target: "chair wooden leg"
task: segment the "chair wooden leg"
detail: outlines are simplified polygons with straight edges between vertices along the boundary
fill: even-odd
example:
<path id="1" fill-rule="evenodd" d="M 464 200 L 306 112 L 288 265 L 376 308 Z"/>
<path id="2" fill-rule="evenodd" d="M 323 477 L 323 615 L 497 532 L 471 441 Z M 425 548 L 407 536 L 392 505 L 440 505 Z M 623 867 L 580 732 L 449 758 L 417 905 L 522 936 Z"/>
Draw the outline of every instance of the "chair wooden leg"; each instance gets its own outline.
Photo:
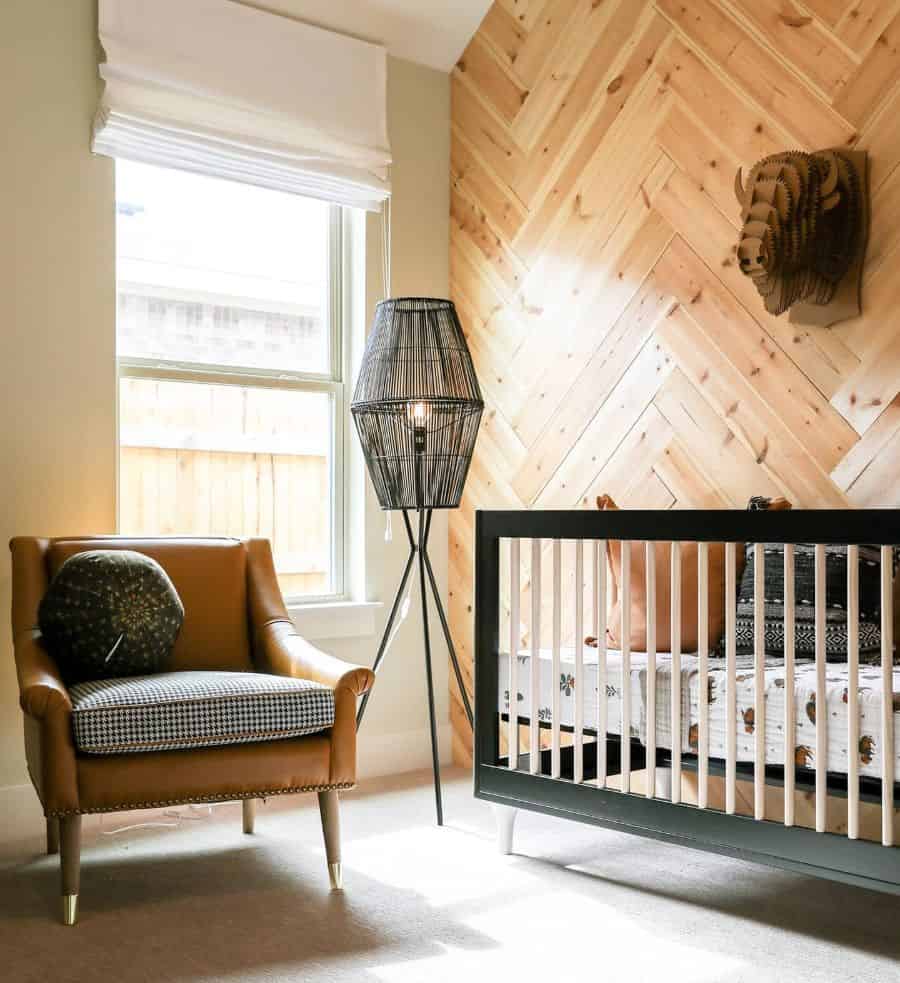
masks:
<path id="1" fill-rule="evenodd" d="M 342 890 L 342 875 L 340 835 L 339 797 L 336 789 L 318 792 L 319 803 L 330 881 L 332 890 Z"/>
<path id="2" fill-rule="evenodd" d="M 242 801 L 243 817 L 243 830 L 244 834 L 254 834 L 257 800 L 253 799 L 245 799 Z"/>
<path id="3" fill-rule="evenodd" d="M 48 817 L 46 820 L 46 851 L 48 855 L 54 855 L 59 853 L 60 828 L 58 818 Z"/>
<path id="4" fill-rule="evenodd" d="M 74 925 L 77 918 L 80 872 L 80 856 L 82 816 L 77 815 L 64 817 L 59 820 L 60 847 L 61 890 L 63 909 L 63 922 L 67 925 Z"/>

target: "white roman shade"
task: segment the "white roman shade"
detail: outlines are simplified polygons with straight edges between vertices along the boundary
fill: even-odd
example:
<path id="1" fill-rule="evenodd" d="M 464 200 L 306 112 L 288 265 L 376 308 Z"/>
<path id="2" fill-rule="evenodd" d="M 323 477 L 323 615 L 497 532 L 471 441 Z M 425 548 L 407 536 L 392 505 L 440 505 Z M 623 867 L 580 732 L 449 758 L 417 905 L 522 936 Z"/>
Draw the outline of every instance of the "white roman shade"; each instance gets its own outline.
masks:
<path id="1" fill-rule="evenodd" d="M 107 58 L 99 70 L 106 84 L 94 126 L 93 149 L 97 153 L 209 174 L 377 211 L 390 193 L 388 170 L 391 161 L 386 124 L 386 53 L 384 47 L 350 38 L 228 0 L 99 0 L 99 35 Z"/>

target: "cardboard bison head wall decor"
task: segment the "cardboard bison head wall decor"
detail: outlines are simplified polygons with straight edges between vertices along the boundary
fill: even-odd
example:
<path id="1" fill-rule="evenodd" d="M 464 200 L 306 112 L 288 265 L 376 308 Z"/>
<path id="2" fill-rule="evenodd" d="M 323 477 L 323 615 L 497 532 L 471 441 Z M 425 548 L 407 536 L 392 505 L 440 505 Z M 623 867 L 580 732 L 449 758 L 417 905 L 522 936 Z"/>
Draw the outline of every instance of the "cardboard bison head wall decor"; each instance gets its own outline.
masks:
<path id="1" fill-rule="evenodd" d="M 789 310 L 792 323 L 825 326 L 860 314 L 860 288 L 863 260 L 868 233 L 868 189 L 866 152 L 827 150 L 813 153 L 791 151 L 768 156 L 753 166 L 745 183 L 738 169 L 734 189 L 741 207 L 742 228 L 737 250 L 740 270 L 754 281 L 768 312 L 777 316 Z"/>

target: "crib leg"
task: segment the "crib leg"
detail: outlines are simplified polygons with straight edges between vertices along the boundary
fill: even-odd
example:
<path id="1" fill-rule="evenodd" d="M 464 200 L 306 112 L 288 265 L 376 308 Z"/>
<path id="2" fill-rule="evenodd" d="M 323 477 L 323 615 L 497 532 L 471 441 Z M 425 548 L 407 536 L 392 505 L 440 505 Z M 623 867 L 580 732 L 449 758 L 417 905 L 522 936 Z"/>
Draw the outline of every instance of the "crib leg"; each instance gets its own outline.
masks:
<path id="1" fill-rule="evenodd" d="M 497 846 L 500 853 L 504 855 L 512 854 L 514 825 L 518 810 L 510 807 L 493 804 L 492 807 L 494 814 L 496 825 Z"/>
<path id="2" fill-rule="evenodd" d="M 672 790 L 672 770 L 669 768 L 663 768 L 657 767 L 655 770 L 655 785 L 654 794 L 656 798 L 671 800 Z"/>

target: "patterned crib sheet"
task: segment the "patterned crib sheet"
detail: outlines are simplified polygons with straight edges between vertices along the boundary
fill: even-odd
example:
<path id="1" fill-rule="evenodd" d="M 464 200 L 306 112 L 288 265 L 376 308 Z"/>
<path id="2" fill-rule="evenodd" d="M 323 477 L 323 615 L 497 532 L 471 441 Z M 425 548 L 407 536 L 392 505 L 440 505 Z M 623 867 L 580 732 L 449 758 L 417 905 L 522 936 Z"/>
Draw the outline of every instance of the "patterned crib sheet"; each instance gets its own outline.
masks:
<path id="1" fill-rule="evenodd" d="M 558 688 L 560 696 L 560 719 L 563 726 L 574 726 L 576 698 L 575 671 L 575 651 L 572 647 L 561 649 L 559 674 L 554 678 L 551 649 L 542 649 L 540 653 L 540 687 L 538 713 L 540 722 L 552 723 L 552 693 L 554 687 Z M 599 670 L 597 650 L 586 646 L 584 652 L 585 679 L 581 688 L 585 728 L 596 731 L 599 709 Z M 608 655 L 606 688 L 607 708 L 607 732 L 621 735 L 622 654 L 611 650 Z M 643 695 L 641 669 L 646 670 L 647 656 L 641 653 L 631 653 L 631 736 L 636 738 L 640 737 L 643 720 Z M 517 701 L 519 718 L 529 718 L 531 710 L 531 650 L 524 650 L 518 655 L 517 676 Z M 499 666 L 499 708 L 503 714 L 509 713 L 509 655 L 501 652 Z"/>
<path id="2" fill-rule="evenodd" d="M 882 773 L 880 720 L 882 684 L 880 666 L 859 667 L 859 774 L 880 779 Z M 846 663 L 828 663 L 826 678 L 827 771 L 846 774 L 848 717 Z M 795 668 L 795 711 L 794 758 L 797 765 L 815 769 L 816 674 L 814 661 L 797 661 Z M 559 676 L 553 674 L 551 650 L 540 650 L 539 720 L 548 724 L 552 721 L 552 688 L 559 688 L 561 726 L 574 726 L 576 691 L 574 648 L 561 650 Z M 781 660 L 770 660 L 765 668 L 766 764 L 781 765 L 784 760 L 784 668 Z M 742 763 L 755 761 L 754 674 L 751 657 L 739 657 L 736 675 L 736 712 L 733 724 L 736 736 L 737 757 Z M 726 758 L 726 660 L 710 657 L 708 680 L 709 706 L 709 756 Z M 699 673 L 697 656 L 682 655 L 681 751 L 689 753 L 697 751 L 699 723 Z M 656 741 L 659 748 L 671 748 L 671 657 L 660 653 L 656 660 Z M 647 654 L 632 652 L 630 678 L 631 700 L 631 735 L 646 744 Z M 610 649 L 607 659 L 607 682 L 606 686 L 608 733 L 621 735 L 622 653 Z M 598 659 L 596 649 L 584 647 L 584 680 L 580 687 L 585 729 L 596 730 L 598 718 Z M 517 658 L 517 703 L 520 720 L 529 719 L 531 703 L 531 651 L 521 651 Z M 509 710 L 509 655 L 500 652 L 498 708 L 505 715 Z M 900 667 L 893 668 L 894 733 L 900 735 Z M 900 739 L 896 740 L 894 779 L 900 782 Z"/>
<path id="3" fill-rule="evenodd" d="M 859 668 L 858 706 L 859 720 L 858 762 L 860 775 L 880 778 L 882 774 L 881 704 L 882 690 L 881 667 L 864 665 Z M 826 769 L 832 773 L 848 773 L 848 666 L 844 663 L 827 663 L 824 716 L 827 751 Z M 795 729 L 792 741 L 794 762 L 800 767 L 816 768 L 816 720 L 821 718 L 816 702 L 816 669 L 814 661 L 796 662 L 794 689 Z M 784 764 L 785 671 L 782 660 L 771 659 L 765 666 L 765 730 L 766 764 Z M 755 762 L 755 674 L 751 659 L 739 659 L 736 674 L 736 713 L 732 724 L 736 734 L 737 761 Z M 712 657 L 709 661 L 708 697 L 709 701 L 709 755 L 715 758 L 726 758 L 726 660 Z M 682 656 L 682 752 L 697 752 L 699 725 L 699 663 L 695 656 Z M 667 655 L 657 656 L 657 746 L 671 748 L 671 658 Z M 895 735 L 900 727 L 900 668 L 893 668 L 892 702 Z M 646 669 L 641 676 L 641 704 L 645 711 L 647 678 Z M 895 748 L 894 779 L 900 781 L 900 748 Z M 647 715 L 642 711 L 640 740 L 647 741 Z"/>

